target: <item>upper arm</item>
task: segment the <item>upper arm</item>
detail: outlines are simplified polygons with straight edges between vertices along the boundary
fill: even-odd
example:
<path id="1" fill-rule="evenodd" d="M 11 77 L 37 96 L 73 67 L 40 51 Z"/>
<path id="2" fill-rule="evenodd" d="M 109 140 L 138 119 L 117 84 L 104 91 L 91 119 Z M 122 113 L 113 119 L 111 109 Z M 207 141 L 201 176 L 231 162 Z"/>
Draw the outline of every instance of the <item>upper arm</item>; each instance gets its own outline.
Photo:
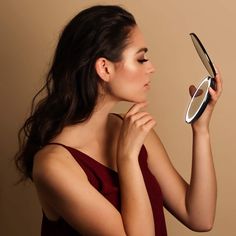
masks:
<path id="1" fill-rule="evenodd" d="M 36 159 L 34 166 L 33 177 L 37 190 L 44 199 L 44 200 L 48 202 L 58 214 L 62 217 L 76 230 L 85 235 L 125 235 L 125 233 L 121 216 L 118 210 L 93 187 L 89 182 L 85 174 L 80 166 L 70 158 L 68 158 L 60 152 L 56 153 L 54 152 L 43 156 L 43 154 Z"/>
<path id="2" fill-rule="evenodd" d="M 162 192 L 165 205 L 168 210 L 178 218 L 182 222 L 187 225 L 187 213 L 185 201 L 186 199 L 186 194 L 188 185 L 186 181 L 182 178 L 173 166 L 163 145 L 160 139 L 153 129 L 151 130 L 147 137 L 145 141 L 145 146 L 147 150 L 148 154 L 148 164 L 149 168 L 152 173 L 156 178 L 160 186 Z"/>

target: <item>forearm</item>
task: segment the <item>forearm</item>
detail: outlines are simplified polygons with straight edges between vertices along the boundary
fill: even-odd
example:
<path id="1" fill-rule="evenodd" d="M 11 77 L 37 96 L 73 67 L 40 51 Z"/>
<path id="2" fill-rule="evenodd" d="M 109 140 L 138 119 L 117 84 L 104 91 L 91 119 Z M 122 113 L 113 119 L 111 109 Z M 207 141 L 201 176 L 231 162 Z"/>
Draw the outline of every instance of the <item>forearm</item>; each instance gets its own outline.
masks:
<path id="1" fill-rule="evenodd" d="M 200 229 L 207 230 L 211 228 L 213 224 L 214 220 L 216 204 L 217 190 L 216 177 L 214 167 L 210 141 L 210 136 L 208 130 L 201 131 L 193 129 L 193 153 L 192 168 L 191 179 L 186 198 L 186 206 L 189 217 L 190 225 L 199 230 Z"/>
<path id="2" fill-rule="evenodd" d="M 151 205 L 140 168 L 137 158 L 136 159 L 126 158 L 119 158 L 123 160 L 118 160 L 118 170 L 120 183 L 121 195 L 121 212 L 124 225 L 127 235 L 136 235 L 134 236 L 143 235 L 155 235 L 154 223 Z"/>

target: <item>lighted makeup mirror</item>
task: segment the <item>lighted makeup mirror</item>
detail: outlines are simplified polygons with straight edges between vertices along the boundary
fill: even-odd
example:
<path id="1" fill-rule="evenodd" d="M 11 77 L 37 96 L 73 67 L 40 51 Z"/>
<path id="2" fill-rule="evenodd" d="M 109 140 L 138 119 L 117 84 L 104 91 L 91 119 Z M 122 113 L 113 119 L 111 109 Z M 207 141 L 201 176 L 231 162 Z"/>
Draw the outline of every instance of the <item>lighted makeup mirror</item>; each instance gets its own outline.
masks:
<path id="1" fill-rule="evenodd" d="M 185 120 L 188 123 L 192 123 L 198 119 L 201 116 L 205 109 L 210 99 L 210 95 L 208 91 L 209 87 L 210 87 L 214 88 L 215 84 L 215 80 L 216 72 L 212 62 L 211 61 L 203 45 L 197 36 L 193 33 L 190 34 L 190 35 L 196 50 L 199 56 L 205 67 L 209 73 L 209 75 L 205 78 L 202 81 L 198 86 L 192 97 L 187 109 Z"/>

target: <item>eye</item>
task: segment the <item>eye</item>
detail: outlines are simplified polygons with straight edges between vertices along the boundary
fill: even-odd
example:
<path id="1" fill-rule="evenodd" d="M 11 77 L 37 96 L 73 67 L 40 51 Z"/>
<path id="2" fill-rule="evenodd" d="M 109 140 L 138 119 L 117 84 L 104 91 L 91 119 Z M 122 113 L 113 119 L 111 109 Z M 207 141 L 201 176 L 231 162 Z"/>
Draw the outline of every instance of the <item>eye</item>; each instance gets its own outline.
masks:
<path id="1" fill-rule="evenodd" d="M 148 59 L 139 59 L 138 62 L 142 64 L 148 61 Z"/>

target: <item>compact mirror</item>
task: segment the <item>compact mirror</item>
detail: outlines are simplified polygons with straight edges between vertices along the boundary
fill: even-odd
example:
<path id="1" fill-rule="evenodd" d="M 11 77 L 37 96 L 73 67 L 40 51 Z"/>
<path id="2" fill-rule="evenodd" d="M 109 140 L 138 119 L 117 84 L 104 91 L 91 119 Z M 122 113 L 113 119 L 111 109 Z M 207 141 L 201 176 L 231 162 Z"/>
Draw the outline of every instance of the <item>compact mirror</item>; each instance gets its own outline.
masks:
<path id="1" fill-rule="evenodd" d="M 185 119 L 187 123 L 192 123 L 199 118 L 205 109 L 210 99 L 210 95 L 208 91 L 209 87 L 213 87 L 214 89 L 216 72 L 212 62 L 211 61 L 203 45 L 197 36 L 193 33 L 190 34 L 190 35 L 196 50 L 199 56 L 205 67 L 209 73 L 209 75 L 205 78 L 202 81 L 198 86 L 192 97 L 187 109 L 186 115 Z"/>

